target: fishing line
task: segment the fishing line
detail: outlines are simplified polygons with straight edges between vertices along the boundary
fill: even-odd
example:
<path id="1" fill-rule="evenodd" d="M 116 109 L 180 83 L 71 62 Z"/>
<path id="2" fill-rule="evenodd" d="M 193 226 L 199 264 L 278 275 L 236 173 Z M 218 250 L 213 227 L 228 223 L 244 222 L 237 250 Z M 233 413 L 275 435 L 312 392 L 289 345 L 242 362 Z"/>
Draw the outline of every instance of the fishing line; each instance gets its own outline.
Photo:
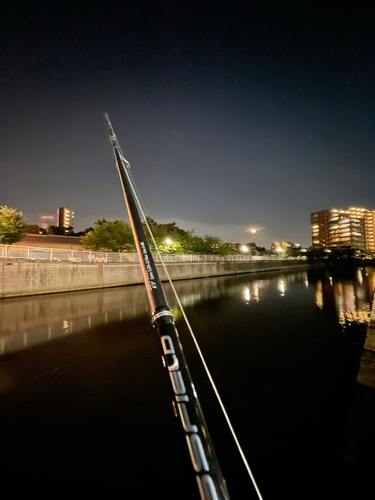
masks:
<path id="1" fill-rule="evenodd" d="M 140 211 L 150 235 L 162 265 L 177 301 L 187 326 L 195 345 L 212 387 L 220 406 L 233 438 L 236 444 L 241 457 L 247 471 L 258 496 L 259 500 L 263 500 L 262 496 L 248 462 L 243 451 L 226 410 L 213 379 L 197 340 L 186 315 L 182 304 L 159 250 L 140 201 L 135 190 L 132 177 L 129 176 L 131 181 L 130 183 L 132 190 Z M 129 163 L 121 155 L 123 160 L 125 160 L 126 164 L 130 167 Z M 126 173 L 130 174 L 129 169 Z"/>

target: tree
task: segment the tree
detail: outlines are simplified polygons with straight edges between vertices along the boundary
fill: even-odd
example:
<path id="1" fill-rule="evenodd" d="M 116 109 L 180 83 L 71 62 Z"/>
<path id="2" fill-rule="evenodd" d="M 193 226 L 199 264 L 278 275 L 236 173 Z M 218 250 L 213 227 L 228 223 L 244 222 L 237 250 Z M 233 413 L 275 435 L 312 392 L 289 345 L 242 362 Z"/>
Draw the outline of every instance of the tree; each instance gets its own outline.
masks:
<path id="1" fill-rule="evenodd" d="M 37 225 L 35 224 L 31 225 L 25 224 L 25 228 L 26 234 L 40 234 L 42 233 L 42 229 Z"/>
<path id="2" fill-rule="evenodd" d="M 160 224 L 151 218 L 147 216 L 147 223 L 150 228 L 159 251 L 162 253 L 186 253 L 184 242 L 184 237 L 188 232 L 178 227 L 175 222 L 164 224 Z M 151 251 L 156 251 L 154 243 L 150 235 L 146 224 L 144 224 L 144 228 L 150 247 Z"/>
<path id="3" fill-rule="evenodd" d="M 52 225 L 48 227 L 47 232 L 48 234 L 53 235 L 59 235 L 63 236 L 65 235 L 70 236 L 74 235 L 73 228 L 72 226 L 65 228 L 66 227 L 61 227 Z"/>
<path id="4" fill-rule="evenodd" d="M 94 228 L 90 226 L 91 227 L 85 229 L 85 230 L 72 234 L 75 236 L 79 236 L 81 237 L 87 235 L 89 232 L 94 230 Z"/>
<path id="5" fill-rule="evenodd" d="M 178 227 L 175 222 L 164 224 L 159 224 L 151 218 L 147 216 L 147 222 L 153 234 L 157 246 L 160 252 L 165 253 L 205 254 L 226 255 L 237 254 L 238 252 L 231 244 L 222 242 L 220 238 L 214 236 L 208 235 L 201 237 L 194 234 L 194 230 L 186 231 Z M 144 228 L 152 251 L 156 250 L 145 223 Z"/>
<path id="6" fill-rule="evenodd" d="M 294 248 L 288 247 L 285 252 L 287 258 L 288 257 L 299 257 L 301 254 L 300 250 L 296 248 Z"/>
<path id="7" fill-rule="evenodd" d="M 135 252 L 135 246 L 133 234 L 130 225 L 124 222 L 125 221 L 118 220 L 114 222 L 109 222 L 104 219 L 102 220 L 98 220 L 95 224 L 96 228 L 91 231 L 81 238 L 81 242 L 86 249 L 97 251 L 130 252 Z"/>
<path id="8" fill-rule="evenodd" d="M 183 253 L 193 254 L 198 253 L 202 250 L 203 244 L 202 238 L 194 234 L 195 229 L 188 231 L 187 230 L 182 238 L 182 244 L 184 252 Z"/>
<path id="9" fill-rule="evenodd" d="M 22 212 L 12 208 L 8 208 L 7 206 L 0 206 L 0 242 L 3 244 L 10 245 L 15 243 L 21 240 L 26 234 L 25 225 L 25 221 L 24 216 Z"/>

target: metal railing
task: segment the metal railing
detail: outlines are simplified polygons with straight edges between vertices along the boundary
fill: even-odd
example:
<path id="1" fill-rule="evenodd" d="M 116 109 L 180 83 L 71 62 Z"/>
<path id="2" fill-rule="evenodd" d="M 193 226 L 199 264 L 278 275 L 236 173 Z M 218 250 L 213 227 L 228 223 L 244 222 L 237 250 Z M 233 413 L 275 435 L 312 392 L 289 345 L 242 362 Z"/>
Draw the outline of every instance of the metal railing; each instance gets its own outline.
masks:
<path id="1" fill-rule="evenodd" d="M 0 245 L 0 258 L 11 258 L 37 260 L 84 262 L 126 263 L 139 262 L 138 254 L 132 253 L 98 252 L 52 248 L 32 247 L 27 247 L 15 245 Z M 253 261 L 278 260 L 284 258 L 277 255 L 254 256 L 248 255 L 230 255 L 226 256 L 191 254 L 163 254 L 162 258 L 164 262 L 204 262 L 227 261 Z M 159 254 L 152 254 L 156 263 L 161 261 Z M 303 258 L 292 258 L 292 260 L 299 260 Z"/>

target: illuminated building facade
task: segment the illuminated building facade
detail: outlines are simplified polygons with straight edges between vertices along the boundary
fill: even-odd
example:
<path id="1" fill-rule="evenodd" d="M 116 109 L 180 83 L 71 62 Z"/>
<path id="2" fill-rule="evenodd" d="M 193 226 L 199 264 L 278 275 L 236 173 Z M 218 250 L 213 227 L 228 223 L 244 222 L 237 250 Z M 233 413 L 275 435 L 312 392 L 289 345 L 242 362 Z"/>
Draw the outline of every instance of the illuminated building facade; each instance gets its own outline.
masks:
<path id="1" fill-rule="evenodd" d="M 375 250 L 374 234 L 375 232 L 375 210 L 368 210 L 364 208 L 351 207 L 346 210 L 340 210 L 336 209 L 319 211 L 311 214 L 311 220 L 312 242 L 313 246 L 322 247 L 348 246 L 353 248 L 357 248 L 371 250 Z"/>
<path id="2" fill-rule="evenodd" d="M 289 248 L 298 249 L 300 248 L 300 244 L 283 241 L 276 241 L 271 244 L 271 250 L 275 251 L 279 251 L 279 252 L 287 250 Z"/>
<path id="3" fill-rule="evenodd" d="M 69 227 L 74 228 L 74 212 L 69 209 L 69 208 L 66 207 L 62 207 L 57 210 L 57 215 L 58 227 L 68 229 Z"/>
<path id="4" fill-rule="evenodd" d="M 57 216 L 54 214 L 48 214 L 44 213 L 46 214 L 39 214 L 38 219 L 38 224 L 40 228 L 44 229 L 48 229 L 51 225 L 56 226 L 57 224 Z"/>

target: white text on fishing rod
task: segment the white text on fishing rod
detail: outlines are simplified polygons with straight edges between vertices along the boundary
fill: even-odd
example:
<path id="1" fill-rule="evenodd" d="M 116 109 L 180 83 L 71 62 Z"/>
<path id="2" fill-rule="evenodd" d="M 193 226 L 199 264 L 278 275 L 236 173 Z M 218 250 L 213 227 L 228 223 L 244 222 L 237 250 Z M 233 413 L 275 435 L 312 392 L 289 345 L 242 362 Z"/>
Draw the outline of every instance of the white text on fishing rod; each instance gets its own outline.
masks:
<path id="1" fill-rule="evenodd" d="M 157 284 L 154 280 L 154 276 L 149 258 L 146 247 L 144 242 L 141 241 L 140 244 L 144 258 L 145 265 L 148 279 L 149 286 L 149 290 L 157 288 Z"/>

